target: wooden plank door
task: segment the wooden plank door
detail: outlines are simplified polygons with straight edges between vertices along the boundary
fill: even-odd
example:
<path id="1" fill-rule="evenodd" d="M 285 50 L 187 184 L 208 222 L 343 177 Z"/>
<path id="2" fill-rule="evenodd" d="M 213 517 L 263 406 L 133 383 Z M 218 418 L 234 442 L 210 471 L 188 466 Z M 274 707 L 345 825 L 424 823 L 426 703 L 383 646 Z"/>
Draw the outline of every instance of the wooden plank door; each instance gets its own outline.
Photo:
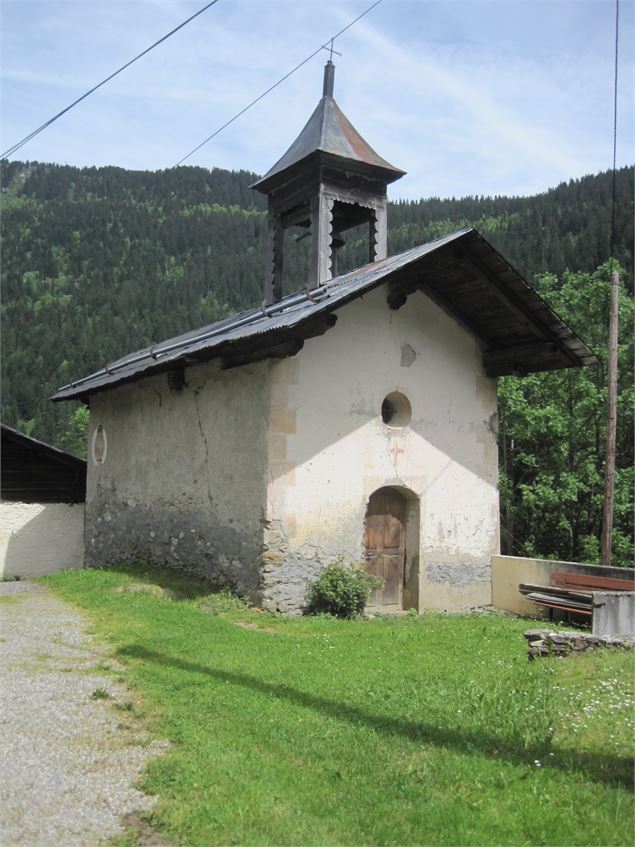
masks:
<path id="1" fill-rule="evenodd" d="M 381 577 L 384 581 L 384 587 L 373 592 L 369 603 L 371 607 L 386 611 L 394 611 L 401 610 L 403 606 L 403 590 L 405 559 L 405 539 L 406 499 L 397 491 L 387 488 L 375 492 L 371 497 L 367 508 L 365 526 L 365 569 L 367 573 Z"/>

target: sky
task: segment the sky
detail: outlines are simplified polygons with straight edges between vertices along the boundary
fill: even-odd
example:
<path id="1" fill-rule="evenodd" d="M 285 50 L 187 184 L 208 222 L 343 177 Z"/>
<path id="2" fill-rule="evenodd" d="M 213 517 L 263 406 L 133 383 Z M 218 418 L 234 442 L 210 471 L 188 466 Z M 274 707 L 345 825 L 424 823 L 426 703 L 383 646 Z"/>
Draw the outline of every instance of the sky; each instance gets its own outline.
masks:
<path id="1" fill-rule="evenodd" d="M 335 98 L 349 119 L 379 154 L 408 174 L 390 187 L 391 199 L 477 195 L 532 195 L 569 179 L 611 168 L 612 152 L 615 2 L 608 0 L 385 0 L 336 41 Z M 156 170 L 172 167 L 198 144 L 363 11 L 373 0 L 221 0 L 31 141 L 12 158 L 85 166 L 115 165 L 131 169 Z M 0 72 L 3 151 L 203 6 L 206 0 L 1 0 L 2 58 Z M 189 159 L 186 164 L 265 173 L 296 138 L 321 96 L 323 66 L 329 55 L 323 51 Z M 635 0 L 621 0 L 618 120 L 618 164 L 633 164 L 635 131 L 633 86 Z"/>

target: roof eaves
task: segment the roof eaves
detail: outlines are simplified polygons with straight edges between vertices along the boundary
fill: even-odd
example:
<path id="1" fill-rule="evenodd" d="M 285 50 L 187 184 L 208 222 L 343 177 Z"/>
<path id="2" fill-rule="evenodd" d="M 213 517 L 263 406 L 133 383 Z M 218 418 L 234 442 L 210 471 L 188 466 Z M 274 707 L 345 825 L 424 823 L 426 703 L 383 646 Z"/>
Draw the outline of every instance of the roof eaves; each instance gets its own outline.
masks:
<path id="1" fill-rule="evenodd" d="M 461 242 L 468 253 L 476 246 L 485 246 L 490 256 L 504 264 L 513 276 L 514 286 L 522 285 L 522 297 L 541 302 L 547 318 L 552 319 L 550 331 L 545 321 L 545 335 L 553 335 L 553 340 L 575 367 L 597 361 L 594 355 L 519 273 L 473 228 L 466 228 L 396 255 L 370 264 L 328 281 L 310 292 L 302 291 L 290 295 L 264 309 L 254 309 L 190 332 L 121 358 L 89 376 L 60 388 L 50 399 L 59 401 L 82 397 L 173 368 L 182 359 L 202 361 L 224 356 L 255 338 L 263 337 L 262 349 L 271 347 L 271 342 L 311 322 L 321 313 L 333 312 L 427 256 L 454 242 Z M 518 291 L 509 290 L 509 296 L 518 298 Z"/>
<path id="2" fill-rule="evenodd" d="M 310 292 L 302 291 L 289 295 L 265 309 L 253 309 L 225 319 L 202 329 L 189 332 L 120 358 L 84 378 L 70 382 L 56 391 L 49 399 L 56 402 L 83 397 L 122 383 L 168 370 L 181 359 L 194 356 L 212 358 L 221 355 L 218 348 L 244 343 L 248 338 L 291 329 L 309 321 L 322 311 L 333 311 L 381 283 L 386 277 L 413 261 L 463 236 L 471 230 L 465 229 L 394 256 L 372 263 L 330 280 Z"/>
<path id="3" fill-rule="evenodd" d="M 541 304 L 556 321 L 552 326 L 548 327 L 543 323 L 546 334 L 552 336 L 554 341 L 563 351 L 574 368 L 594 364 L 599 364 L 599 360 L 593 351 L 584 344 L 561 316 L 557 313 L 553 307 L 496 248 L 483 238 L 477 230 L 472 228 L 468 240 L 468 248 L 470 241 L 477 241 L 486 246 L 490 256 L 506 267 L 510 274 L 514 275 L 516 284 L 522 287 L 526 296 Z M 490 273 L 495 273 L 490 268 Z"/>
<path id="4" fill-rule="evenodd" d="M 3 423 L 0 428 L 3 439 L 7 436 L 11 440 L 31 449 L 35 449 L 51 458 L 64 464 L 71 465 L 80 469 L 86 466 L 86 461 L 56 447 L 27 435 Z"/>

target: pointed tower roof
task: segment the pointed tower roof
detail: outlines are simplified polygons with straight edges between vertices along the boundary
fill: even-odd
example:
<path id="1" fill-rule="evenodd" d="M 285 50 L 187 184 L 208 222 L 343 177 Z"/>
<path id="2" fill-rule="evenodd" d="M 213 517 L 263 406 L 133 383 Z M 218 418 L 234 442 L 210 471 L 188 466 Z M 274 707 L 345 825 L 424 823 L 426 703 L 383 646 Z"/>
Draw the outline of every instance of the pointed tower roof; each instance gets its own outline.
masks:
<path id="1" fill-rule="evenodd" d="M 251 186 L 265 194 L 275 185 L 283 180 L 282 175 L 299 165 L 311 156 L 334 157 L 348 165 L 362 165 L 380 170 L 382 179 L 388 183 L 400 178 L 405 172 L 386 161 L 367 143 L 342 112 L 333 97 L 334 65 L 329 61 L 325 68 L 323 96 L 300 134 L 287 151 L 261 179 Z"/>

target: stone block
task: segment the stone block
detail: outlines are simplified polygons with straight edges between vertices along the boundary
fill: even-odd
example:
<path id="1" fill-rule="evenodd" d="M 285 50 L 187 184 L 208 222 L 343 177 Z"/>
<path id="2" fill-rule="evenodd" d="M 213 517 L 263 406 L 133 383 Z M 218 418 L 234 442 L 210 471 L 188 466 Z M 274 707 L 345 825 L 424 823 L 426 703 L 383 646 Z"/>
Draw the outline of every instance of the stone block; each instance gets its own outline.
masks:
<path id="1" fill-rule="evenodd" d="M 269 459 L 272 461 L 285 461 L 287 458 L 287 439 L 286 435 L 271 432 L 269 436 Z"/>
<path id="2" fill-rule="evenodd" d="M 260 560 L 261 559 L 262 567 L 266 567 L 270 565 L 281 565 L 284 561 L 284 554 L 280 552 L 274 551 L 266 551 L 261 554 Z"/>
<path id="3" fill-rule="evenodd" d="M 273 408 L 270 413 L 269 421 L 271 433 L 295 434 L 296 430 L 296 413 L 295 409 L 291 409 Z"/>
<path id="4" fill-rule="evenodd" d="M 288 384 L 285 382 L 273 382 L 270 386 L 270 402 L 272 408 L 286 408 L 288 405 L 288 399 L 289 395 Z"/>
<path id="5" fill-rule="evenodd" d="M 269 464 L 269 468 L 272 479 L 276 480 L 284 477 L 284 483 L 288 485 L 295 485 L 295 466 L 293 462 L 287 461 L 271 461 Z"/>
<path id="6" fill-rule="evenodd" d="M 299 375 L 299 361 L 295 358 L 288 358 L 276 363 L 271 372 L 271 383 L 297 384 Z"/>

